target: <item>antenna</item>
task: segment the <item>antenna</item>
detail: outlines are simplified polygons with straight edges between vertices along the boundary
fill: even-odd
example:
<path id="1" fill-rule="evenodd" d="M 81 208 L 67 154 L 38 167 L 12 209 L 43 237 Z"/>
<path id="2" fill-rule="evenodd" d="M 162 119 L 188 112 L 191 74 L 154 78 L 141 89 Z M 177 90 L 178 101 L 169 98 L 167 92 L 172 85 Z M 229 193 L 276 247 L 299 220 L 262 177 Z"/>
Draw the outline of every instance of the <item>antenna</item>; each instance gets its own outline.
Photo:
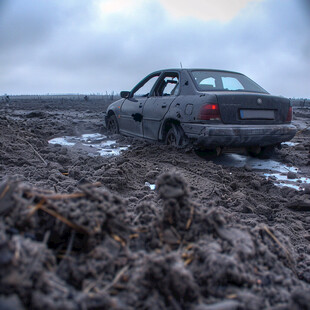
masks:
<path id="1" fill-rule="evenodd" d="M 180 64 L 181 70 L 183 68 L 182 63 L 181 61 Z"/>

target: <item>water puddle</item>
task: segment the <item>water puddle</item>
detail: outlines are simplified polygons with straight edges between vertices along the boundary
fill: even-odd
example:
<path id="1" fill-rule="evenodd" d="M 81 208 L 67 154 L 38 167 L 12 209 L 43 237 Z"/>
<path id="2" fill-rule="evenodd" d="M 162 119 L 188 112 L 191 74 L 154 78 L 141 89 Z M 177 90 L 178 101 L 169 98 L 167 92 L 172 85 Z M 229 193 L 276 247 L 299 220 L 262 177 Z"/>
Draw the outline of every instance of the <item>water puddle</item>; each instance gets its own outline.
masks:
<path id="1" fill-rule="evenodd" d="M 275 185 L 282 187 L 283 186 L 287 186 L 293 188 L 297 190 L 302 190 L 304 189 L 304 185 L 309 184 L 310 184 L 310 180 L 309 178 L 301 177 L 293 179 L 288 179 L 286 175 L 278 173 L 268 174 L 269 173 L 264 173 L 264 176 L 274 181 Z"/>
<path id="2" fill-rule="evenodd" d="M 68 136 L 60 137 L 49 140 L 49 143 L 54 144 L 59 144 L 63 146 L 73 147 L 77 149 L 83 150 L 89 153 L 89 155 L 112 156 L 118 156 L 123 151 L 128 149 L 129 145 L 121 145 L 115 140 L 108 140 L 106 136 L 99 133 L 93 133 L 91 134 L 84 134 L 81 136 Z"/>
<path id="3" fill-rule="evenodd" d="M 145 186 L 149 187 L 151 190 L 155 190 L 156 189 L 156 185 L 154 184 L 150 184 L 149 182 L 145 182 Z"/>
<path id="4" fill-rule="evenodd" d="M 289 166 L 277 161 L 269 159 L 260 159 L 248 156 L 236 154 L 224 154 L 219 157 L 212 160 L 215 164 L 231 167 L 248 167 L 274 182 L 275 185 L 280 187 L 287 186 L 293 188 L 297 190 L 303 190 L 305 185 L 310 183 L 310 179 L 308 178 L 298 176 L 298 168 L 291 166 Z M 296 179 L 289 179 L 287 176 L 288 172 L 296 173 Z"/>
<path id="5" fill-rule="evenodd" d="M 296 142 L 292 142 L 288 141 L 289 142 L 283 142 L 281 143 L 282 145 L 291 147 L 292 146 L 296 146 L 300 144 Z"/>

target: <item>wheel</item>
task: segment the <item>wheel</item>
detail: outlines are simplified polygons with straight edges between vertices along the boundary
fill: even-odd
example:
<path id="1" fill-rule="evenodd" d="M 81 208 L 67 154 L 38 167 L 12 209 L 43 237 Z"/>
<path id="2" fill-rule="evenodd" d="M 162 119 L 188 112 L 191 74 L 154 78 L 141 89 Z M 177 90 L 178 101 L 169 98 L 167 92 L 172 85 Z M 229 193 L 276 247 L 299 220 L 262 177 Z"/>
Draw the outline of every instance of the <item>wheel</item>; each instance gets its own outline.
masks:
<path id="1" fill-rule="evenodd" d="M 253 157 L 256 157 L 262 159 L 268 159 L 273 156 L 275 151 L 275 147 L 274 145 L 270 145 L 270 146 L 261 147 L 260 151 L 256 152 L 258 151 L 253 152 L 252 149 L 248 149 L 248 154 Z"/>
<path id="2" fill-rule="evenodd" d="M 185 147 L 188 143 L 187 138 L 183 130 L 179 125 L 171 124 L 171 127 L 168 132 L 165 139 L 165 142 L 167 145 L 171 145 L 180 148 Z"/>
<path id="3" fill-rule="evenodd" d="M 206 159 L 214 159 L 222 154 L 222 149 L 219 147 L 211 149 L 199 149 L 199 148 L 194 150 L 195 154 L 200 157 Z"/>
<path id="4" fill-rule="evenodd" d="M 116 116 L 114 115 L 112 115 L 108 117 L 107 122 L 107 129 L 110 134 L 118 134 L 119 132 L 119 127 Z"/>

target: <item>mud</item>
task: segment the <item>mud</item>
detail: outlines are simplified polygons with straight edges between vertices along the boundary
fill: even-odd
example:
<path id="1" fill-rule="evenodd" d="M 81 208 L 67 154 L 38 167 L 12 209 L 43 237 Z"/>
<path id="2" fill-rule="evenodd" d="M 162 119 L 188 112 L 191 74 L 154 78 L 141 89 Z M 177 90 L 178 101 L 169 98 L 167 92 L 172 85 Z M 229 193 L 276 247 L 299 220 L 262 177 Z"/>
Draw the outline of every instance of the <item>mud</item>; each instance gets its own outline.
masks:
<path id="1" fill-rule="evenodd" d="M 178 150 L 156 143 L 150 143 L 120 136 L 109 137 L 101 125 L 102 114 L 108 103 L 97 100 L 33 99 L 12 99 L 8 104 L 1 101 L 0 131 L 0 308 L 17 309 L 181 309 L 208 310 L 243 309 L 310 309 L 310 192 L 305 181 L 309 178 L 310 114 L 307 109 L 296 109 L 294 117 L 300 131 L 293 141 L 279 149 L 272 159 L 280 167 L 288 167 L 282 171 L 276 170 L 286 180 L 282 186 L 276 186 L 274 178 L 263 174 L 277 173 L 272 169 L 257 169 L 247 157 L 240 164 L 226 164 L 224 159 L 207 160 L 198 156 L 191 149 Z M 131 146 L 114 156 L 100 156 L 97 146 L 105 141 L 115 141 L 116 147 Z M 49 140 L 62 137 L 80 137 L 73 145 L 50 144 Z M 286 187 L 289 182 L 301 183 L 302 188 Z M 100 139 L 93 140 L 95 132 Z"/>

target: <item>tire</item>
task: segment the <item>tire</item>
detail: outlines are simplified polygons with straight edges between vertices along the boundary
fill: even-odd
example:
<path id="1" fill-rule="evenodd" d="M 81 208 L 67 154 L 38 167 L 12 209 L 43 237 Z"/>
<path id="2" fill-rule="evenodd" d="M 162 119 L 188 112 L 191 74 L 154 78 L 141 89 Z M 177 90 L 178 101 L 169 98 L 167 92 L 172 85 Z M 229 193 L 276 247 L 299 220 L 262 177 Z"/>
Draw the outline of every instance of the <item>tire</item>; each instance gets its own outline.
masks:
<path id="1" fill-rule="evenodd" d="M 171 127 L 167 133 L 166 137 L 165 138 L 165 144 L 168 145 L 174 146 L 178 148 L 184 148 L 188 143 L 187 138 L 183 130 L 179 125 L 171 124 Z"/>
<path id="2" fill-rule="evenodd" d="M 107 120 L 107 127 L 108 133 L 113 134 L 119 134 L 119 127 L 117 119 L 115 115 L 114 114 L 110 116 L 109 116 Z"/>
<path id="3" fill-rule="evenodd" d="M 248 153 L 250 156 L 262 159 L 267 159 L 271 158 L 274 154 L 275 150 L 275 146 L 273 145 L 270 146 L 262 147 L 259 153 L 251 152 L 253 151 L 248 150 Z"/>
<path id="4" fill-rule="evenodd" d="M 215 149 L 195 149 L 194 151 L 196 155 L 204 159 L 214 159 L 218 157 L 222 154 L 221 149 L 217 148 L 213 148 Z"/>

